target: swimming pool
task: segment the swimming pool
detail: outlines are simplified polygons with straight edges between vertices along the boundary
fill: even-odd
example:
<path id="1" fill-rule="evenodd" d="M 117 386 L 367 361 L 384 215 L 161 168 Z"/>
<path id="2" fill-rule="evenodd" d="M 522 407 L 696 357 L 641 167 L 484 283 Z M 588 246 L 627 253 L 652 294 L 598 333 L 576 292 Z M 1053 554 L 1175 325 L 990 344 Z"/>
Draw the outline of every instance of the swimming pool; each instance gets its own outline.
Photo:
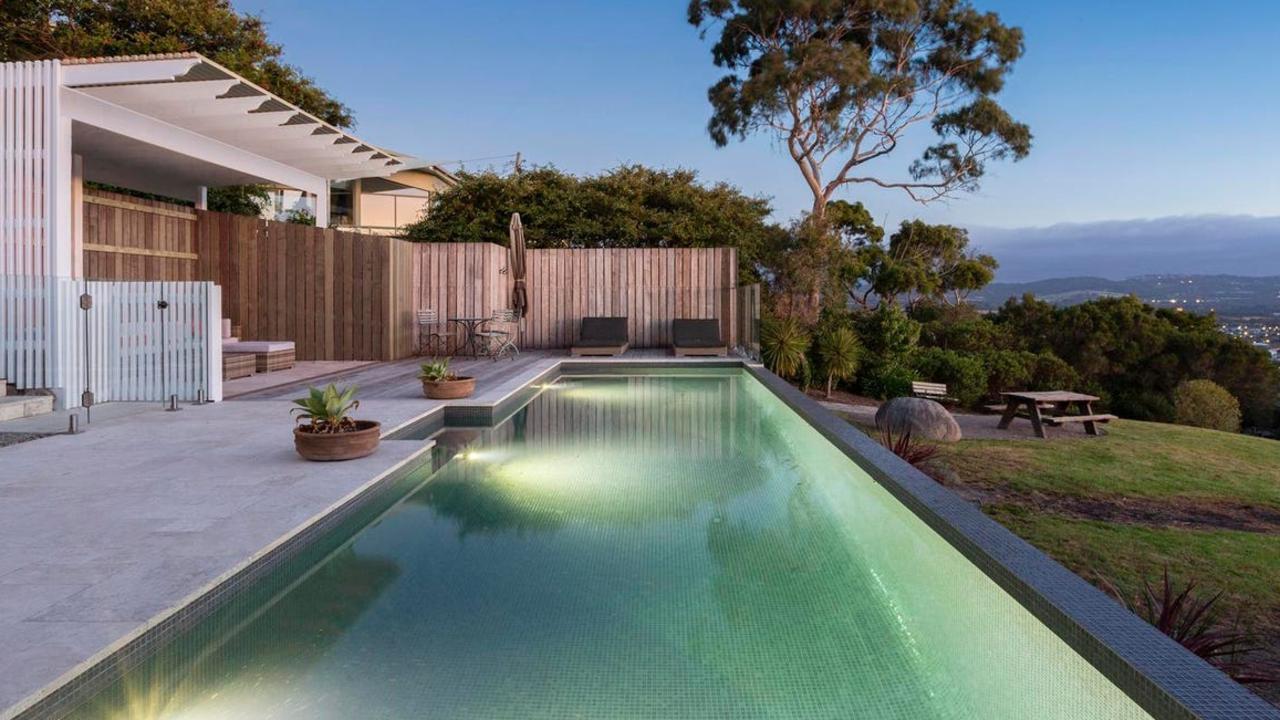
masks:
<path id="1" fill-rule="evenodd" d="M 435 463 L 399 481 L 398 500 L 330 532 L 305 555 L 133 668 L 71 715 L 86 718 L 750 718 L 1147 718 L 1142 708 L 765 386 L 743 371 L 710 374 L 560 377 L 497 427 L 447 431 L 438 437 Z"/>

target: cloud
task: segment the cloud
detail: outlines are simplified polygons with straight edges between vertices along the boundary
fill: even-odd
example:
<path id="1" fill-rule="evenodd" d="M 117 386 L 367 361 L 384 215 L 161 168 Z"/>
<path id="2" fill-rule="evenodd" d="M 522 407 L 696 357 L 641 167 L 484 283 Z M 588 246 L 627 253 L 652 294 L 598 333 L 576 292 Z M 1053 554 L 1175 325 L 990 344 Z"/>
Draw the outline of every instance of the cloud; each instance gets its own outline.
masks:
<path id="1" fill-rule="evenodd" d="M 1202 215 L 1133 220 L 1059 224 L 1047 227 L 1013 228 L 969 227 L 973 245 L 995 256 L 1001 264 L 997 279 L 1003 282 L 1022 282 L 1050 278 L 1087 275 L 1115 279 L 1151 274 L 1226 274 L 1251 276 L 1280 275 L 1280 217 Z"/>

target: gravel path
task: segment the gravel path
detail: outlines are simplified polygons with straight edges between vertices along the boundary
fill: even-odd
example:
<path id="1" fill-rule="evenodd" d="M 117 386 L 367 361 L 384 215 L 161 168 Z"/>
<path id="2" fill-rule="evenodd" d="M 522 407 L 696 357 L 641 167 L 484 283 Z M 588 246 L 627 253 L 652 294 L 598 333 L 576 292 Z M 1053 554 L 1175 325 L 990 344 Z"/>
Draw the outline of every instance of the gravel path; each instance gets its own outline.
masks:
<path id="1" fill-rule="evenodd" d="M 42 438 L 49 435 L 44 433 L 6 432 L 0 432 L 0 447 L 4 447 Z"/>

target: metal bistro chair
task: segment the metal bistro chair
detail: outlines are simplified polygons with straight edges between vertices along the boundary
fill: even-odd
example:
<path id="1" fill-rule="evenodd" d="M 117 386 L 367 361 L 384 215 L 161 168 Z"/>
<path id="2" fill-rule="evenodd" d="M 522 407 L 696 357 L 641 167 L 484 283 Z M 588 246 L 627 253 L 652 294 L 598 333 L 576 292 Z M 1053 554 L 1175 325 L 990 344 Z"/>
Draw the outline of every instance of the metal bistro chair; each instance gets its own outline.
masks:
<path id="1" fill-rule="evenodd" d="M 476 335 L 483 340 L 482 350 L 495 361 L 507 354 L 513 359 L 520 352 L 515 342 L 518 330 L 517 322 L 513 309 L 501 309 L 494 312 L 493 316 Z"/>
<path id="2" fill-rule="evenodd" d="M 436 310 L 432 309 L 419 310 L 417 314 L 419 355 L 426 355 L 439 356 L 447 353 L 450 333 L 442 331 L 443 325 Z"/>

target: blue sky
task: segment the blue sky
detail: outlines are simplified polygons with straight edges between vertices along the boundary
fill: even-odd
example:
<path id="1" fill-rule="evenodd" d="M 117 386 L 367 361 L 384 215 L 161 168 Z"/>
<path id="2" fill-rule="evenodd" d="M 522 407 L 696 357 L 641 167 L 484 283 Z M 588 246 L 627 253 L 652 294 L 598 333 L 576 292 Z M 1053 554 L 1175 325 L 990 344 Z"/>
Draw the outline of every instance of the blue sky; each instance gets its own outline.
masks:
<path id="1" fill-rule="evenodd" d="M 779 220 L 794 216 L 811 202 L 790 158 L 762 137 L 717 150 L 706 134 L 706 88 L 720 75 L 710 62 L 709 43 L 684 21 L 685 2 L 649 0 L 341 2 L 334 0 L 234 0 L 237 8 L 263 15 L 273 38 L 285 45 L 287 58 L 356 110 L 359 135 L 372 142 L 438 161 L 521 153 L 530 161 L 584 174 L 627 162 L 694 168 L 704 180 L 727 180 L 751 194 L 771 197 Z M 879 219 L 895 224 L 908 216 L 972 226 L 1012 227 L 1193 214 L 1280 215 L 1280 2 L 1265 0 L 1230 2 L 1160 0 L 975 0 L 1027 32 L 1027 52 L 1000 98 L 1015 116 L 1030 124 L 1036 138 L 1031 157 L 1021 163 L 996 165 L 980 192 L 942 205 L 919 206 L 897 193 L 854 187 L 844 197 L 865 202 Z M 913 157 L 902 155 L 884 170 L 902 172 Z"/>

